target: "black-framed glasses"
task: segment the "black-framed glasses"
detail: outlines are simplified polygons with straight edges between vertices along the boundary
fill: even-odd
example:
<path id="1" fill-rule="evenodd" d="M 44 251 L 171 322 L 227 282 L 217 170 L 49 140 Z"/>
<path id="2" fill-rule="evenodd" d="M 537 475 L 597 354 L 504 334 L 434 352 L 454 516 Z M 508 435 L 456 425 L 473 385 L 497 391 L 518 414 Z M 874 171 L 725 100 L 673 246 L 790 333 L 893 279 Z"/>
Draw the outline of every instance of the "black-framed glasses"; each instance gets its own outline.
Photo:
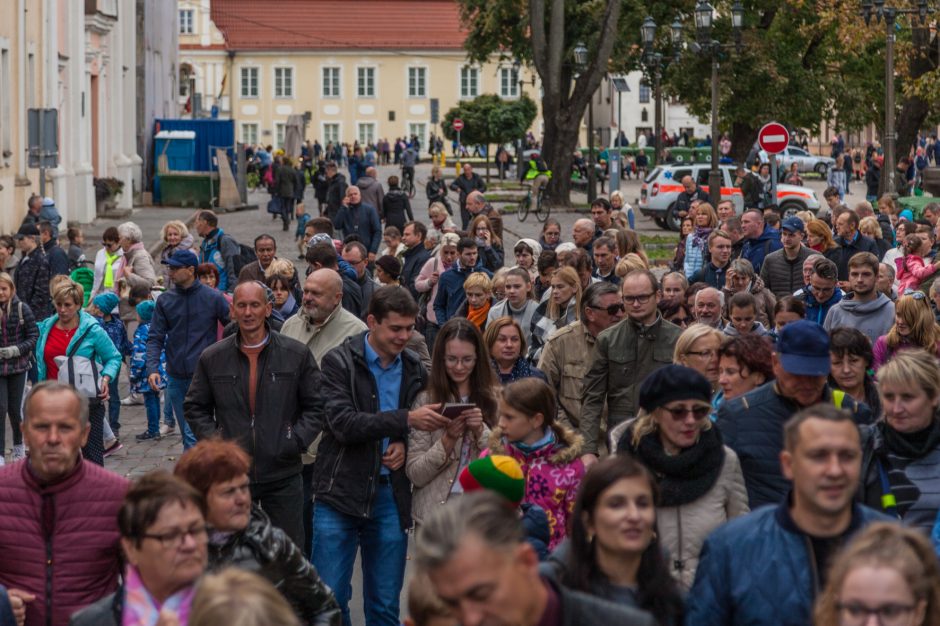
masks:
<path id="1" fill-rule="evenodd" d="M 624 305 L 621 303 L 617 303 L 604 307 L 594 306 L 590 305 L 587 307 L 596 310 L 601 310 L 605 311 L 609 315 L 615 315 L 624 311 Z"/>
<path id="2" fill-rule="evenodd" d="M 633 296 L 623 295 L 622 298 L 624 305 L 630 305 L 637 303 L 642 305 L 648 303 L 650 299 L 654 296 L 656 292 L 651 292 L 651 293 Z"/>
<path id="3" fill-rule="evenodd" d="M 670 414 L 673 420 L 680 421 L 690 414 L 697 420 L 705 418 L 711 411 L 711 407 L 704 405 L 699 405 L 692 407 L 661 407 Z"/>
<path id="4" fill-rule="evenodd" d="M 208 536 L 208 526 L 204 525 L 200 525 L 187 529 L 176 529 L 165 533 L 155 534 L 143 534 L 141 538 L 147 538 L 156 540 L 160 542 L 163 548 L 167 549 L 174 548 L 179 548 L 182 544 L 186 536 L 191 536 L 198 542 L 207 540 Z"/>
<path id="5" fill-rule="evenodd" d="M 710 359 L 716 357 L 719 351 L 712 349 L 707 350 L 695 351 L 689 351 L 685 353 L 688 355 L 692 355 L 696 356 L 700 358 L 706 358 Z"/>
<path id="6" fill-rule="evenodd" d="M 837 607 L 841 615 L 841 623 L 844 624 L 861 626 L 868 623 L 871 616 L 875 616 L 880 626 L 900 626 L 908 623 L 908 619 L 911 613 L 916 609 L 916 605 L 912 605 L 896 603 L 888 603 L 875 607 L 870 607 L 854 602 L 848 603 L 838 603 Z"/>

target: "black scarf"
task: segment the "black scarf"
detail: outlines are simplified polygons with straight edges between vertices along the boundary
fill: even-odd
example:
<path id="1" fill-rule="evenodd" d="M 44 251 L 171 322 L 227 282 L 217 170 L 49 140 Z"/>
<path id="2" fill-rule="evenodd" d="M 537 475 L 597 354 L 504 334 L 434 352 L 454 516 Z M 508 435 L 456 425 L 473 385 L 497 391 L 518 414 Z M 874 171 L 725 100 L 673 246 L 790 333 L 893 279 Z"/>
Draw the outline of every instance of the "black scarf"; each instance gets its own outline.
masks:
<path id="1" fill-rule="evenodd" d="M 654 432 L 644 436 L 635 448 L 632 444 L 632 426 L 626 432 L 621 442 L 628 444 L 623 447 L 645 464 L 657 478 L 660 492 L 660 506 L 667 507 L 688 504 L 697 500 L 706 494 L 716 483 L 723 466 L 725 454 L 722 440 L 717 428 L 713 427 L 702 431 L 696 444 L 689 448 L 683 450 L 677 455 L 668 455 L 665 451 L 658 433 Z"/>
<path id="2" fill-rule="evenodd" d="M 911 459 L 921 459 L 940 445 L 940 420 L 934 418 L 927 428 L 911 433 L 901 433 L 893 428 L 884 421 L 881 426 L 882 433 L 887 451 L 901 457 Z"/>

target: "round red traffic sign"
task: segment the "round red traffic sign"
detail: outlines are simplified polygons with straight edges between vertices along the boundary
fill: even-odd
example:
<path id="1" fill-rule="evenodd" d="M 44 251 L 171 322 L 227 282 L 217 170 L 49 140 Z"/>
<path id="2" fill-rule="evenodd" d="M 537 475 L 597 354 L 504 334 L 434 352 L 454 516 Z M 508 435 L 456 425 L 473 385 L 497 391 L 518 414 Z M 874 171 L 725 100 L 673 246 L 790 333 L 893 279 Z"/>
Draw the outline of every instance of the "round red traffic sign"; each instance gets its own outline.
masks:
<path id="1" fill-rule="evenodd" d="M 789 143 L 789 131 L 782 124 L 775 122 L 769 122 L 760 129 L 758 136 L 758 141 L 761 148 L 768 154 L 777 154 L 785 150 Z"/>
<path id="2" fill-rule="evenodd" d="M 464 127 L 464 122 L 460 119 L 454 119 L 452 123 L 452 126 L 455 131 L 462 131 Z"/>

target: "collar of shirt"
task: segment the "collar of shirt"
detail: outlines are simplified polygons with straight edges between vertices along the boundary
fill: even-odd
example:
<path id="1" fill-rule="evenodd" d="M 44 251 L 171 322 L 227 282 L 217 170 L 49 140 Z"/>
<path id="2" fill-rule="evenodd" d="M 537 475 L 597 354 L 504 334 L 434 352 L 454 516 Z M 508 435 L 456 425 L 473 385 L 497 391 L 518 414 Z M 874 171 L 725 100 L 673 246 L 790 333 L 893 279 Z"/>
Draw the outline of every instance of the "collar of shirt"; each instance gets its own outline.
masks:
<path id="1" fill-rule="evenodd" d="M 402 358 L 400 353 L 388 367 L 384 367 L 382 364 L 381 358 L 378 354 L 372 347 L 369 341 L 371 333 L 367 333 L 364 342 L 364 352 L 366 360 L 371 370 L 372 369 L 377 368 L 383 372 L 389 372 L 402 366 Z"/>

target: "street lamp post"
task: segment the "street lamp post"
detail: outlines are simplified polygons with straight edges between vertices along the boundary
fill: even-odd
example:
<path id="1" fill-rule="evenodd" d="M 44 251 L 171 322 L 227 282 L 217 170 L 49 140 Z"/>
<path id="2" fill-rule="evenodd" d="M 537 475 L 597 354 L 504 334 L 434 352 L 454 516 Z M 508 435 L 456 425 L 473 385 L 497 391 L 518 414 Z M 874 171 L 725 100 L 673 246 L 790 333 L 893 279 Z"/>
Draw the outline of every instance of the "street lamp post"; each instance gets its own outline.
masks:
<path id="1" fill-rule="evenodd" d="M 709 174 L 709 194 L 713 205 L 717 205 L 721 198 L 721 174 L 718 161 L 718 81 L 719 53 L 729 45 L 717 41 L 712 38 L 712 33 L 714 9 L 706 0 L 699 0 L 694 12 L 697 41 L 693 47 L 693 51 L 711 55 L 711 166 Z M 742 46 L 741 33 L 744 10 L 740 0 L 736 0 L 731 10 L 734 41 L 733 45 L 739 52 Z"/>
<path id="2" fill-rule="evenodd" d="M 662 113 L 661 80 L 663 68 L 669 62 L 669 58 L 654 50 L 657 25 L 651 16 L 647 16 L 641 26 L 641 39 L 643 46 L 642 62 L 646 69 L 646 73 L 653 80 L 654 112 L 654 156 L 653 165 L 659 165 L 661 155 Z M 681 49 L 682 26 L 677 18 L 670 27 L 670 37 L 673 49 L 673 60 L 678 60 Z"/>
<path id="3" fill-rule="evenodd" d="M 527 139 L 525 130 L 523 132 L 517 153 L 517 176 L 521 181 L 524 175 L 523 164 L 524 153 Z M 512 66 L 517 78 L 518 86 L 518 96 L 521 101 L 524 94 L 523 88 L 526 82 L 522 77 L 522 63 L 519 59 L 515 59 Z M 535 88 L 536 81 L 534 72 L 531 77 L 531 85 Z"/>
<path id="4" fill-rule="evenodd" d="M 917 15 L 922 26 L 926 24 L 927 14 L 935 12 L 934 8 L 928 7 L 928 0 L 917 0 L 917 6 L 913 8 L 900 8 L 893 6 L 885 6 L 885 0 L 861 0 L 861 13 L 868 26 L 873 16 L 878 23 L 884 21 L 886 28 L 885 82 L 886 87 L 885 100 L 885 121 L 884 126 L 885 166 L 884 193 L 894 193 L 896 189 L 896 152 L 894 66 L 895 27 L 897 16 L 905 14 Z"/>
<path id="5" fill-rule="evenodd" d="M 596 187 L 595 185 L 596 175 L 594 163 L 593 110 L 593 99 L 594 95 L 592 92 L 588 105 L 588 146 L 589 150 L 588 159 L 588 183 L 587 198 L 589 203 L 593 202 L 596 197 Z M 575 67 L 580 71 L 585 71 L 588 65 L 588 50 L 584 43 L 579 42 L 573 50 Z"/>

